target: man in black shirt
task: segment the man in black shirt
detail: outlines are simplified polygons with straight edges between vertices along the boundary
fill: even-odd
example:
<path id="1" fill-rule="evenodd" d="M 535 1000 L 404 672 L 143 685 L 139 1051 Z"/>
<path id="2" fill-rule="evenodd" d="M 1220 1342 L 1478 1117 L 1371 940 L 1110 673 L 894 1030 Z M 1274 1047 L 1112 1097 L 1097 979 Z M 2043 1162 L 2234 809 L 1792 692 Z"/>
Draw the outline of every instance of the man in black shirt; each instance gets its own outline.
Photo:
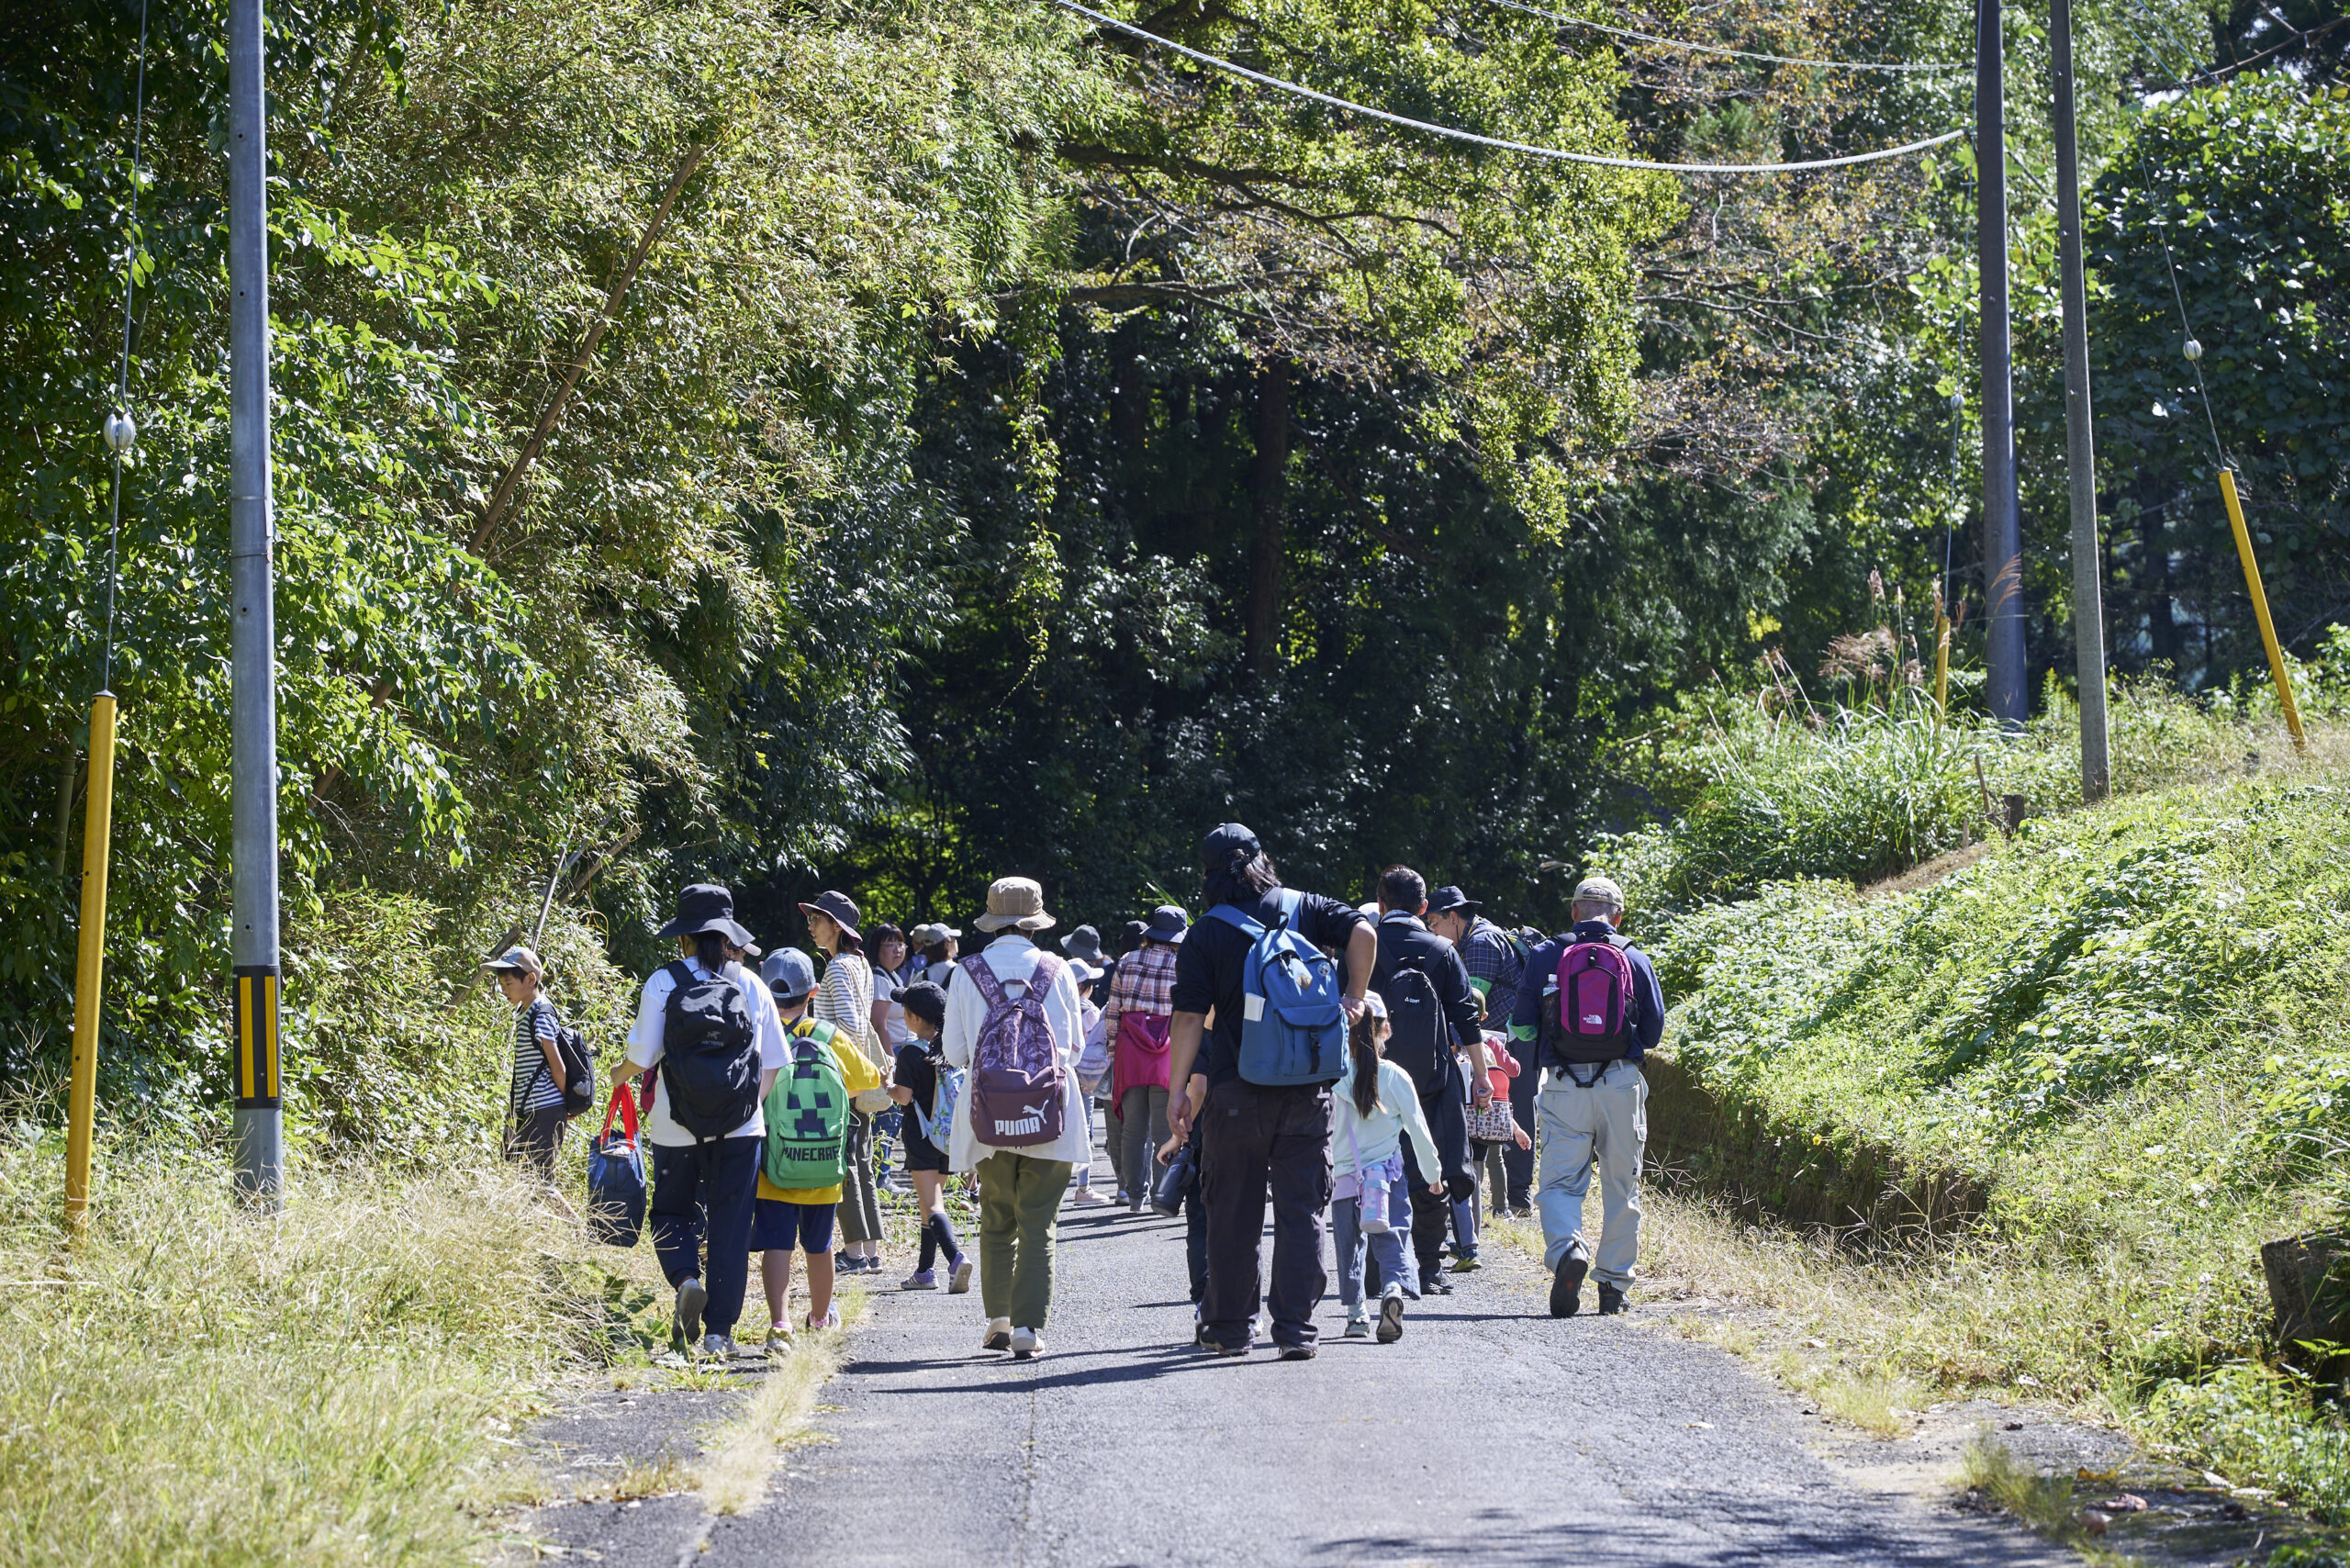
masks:
<path id="1" fill-rule="evenodd" d="M 1489 1103 L 1491 1092 L 1480 1023 L 1481 1012 L 1466 967 L 1452 943 L 1431 932 L 1422 919 L 1427 904 L 1425 879 L 1409 868 L 1394 865 L 1381 875 L 1374 986 L 1385 1000 L 1393 1029 L 1386 1055 L 1412 1076 L 1437 1146 L 1441 1170 L 1422 1172 L 1406 1139 L 1404 1156 L 1413 1207 L 1413 1242 L 1423 1294 L 1451 1294 L 1441 1271 L 1440 1252 L 1460 1187 L 1472 1191 L 1461 1087 L 1453 1055 L 1456 1044 L 1469 1051 L 1475 1103 Z M 1440 1195 L 1427 1189 L 1438 1181 L 1455 1190 Z M 1463 1235 L 1463 1246 L 1473 1248 L 1473 1238 Z"/>
<path id="2" fill-rule="evenodd" d="M 1202 1315 L 1204 1337 L 1221 1354 L 1246 1354 L 1262 1293 L 1283 1360 L 1312 1359 L 1318 1333 L 1311 1316 L 1326 1290 L 1324 1212 L 1331 1184 L 1329 1084 L 1262 1086 L 1239 1077 L 1244 967 L 1253 941 L 1242 929 L 1213 912 L 1226 903 L 1267 928 L 1284 916 L 1285 903 L 1276 872 L 1248 828 L 1229 823 L 1208 834 L 1202 847 L 1209 916 L 1192 925 L 1177 953 L 1169 1062 L 1170 1084 L 1181 1087 L 1169 1102 L 1169 1119 L 1174 1141 L 1184 1142 L 1198 1126 L 1200 1171 L 1207 1218 L 1208 1277 Z M 1344 1007 L 1349 1022 L 1360 1014 L 1377 950 L 1371 927 L 1357 910 L 1315 894 L 1297 894 L 1292 927 L 1310 944 L 1344 953 Z M 1269 1184 L 1275 1215 L 1270 1290 L 1262 1292 L 1260 1240 Z"/>

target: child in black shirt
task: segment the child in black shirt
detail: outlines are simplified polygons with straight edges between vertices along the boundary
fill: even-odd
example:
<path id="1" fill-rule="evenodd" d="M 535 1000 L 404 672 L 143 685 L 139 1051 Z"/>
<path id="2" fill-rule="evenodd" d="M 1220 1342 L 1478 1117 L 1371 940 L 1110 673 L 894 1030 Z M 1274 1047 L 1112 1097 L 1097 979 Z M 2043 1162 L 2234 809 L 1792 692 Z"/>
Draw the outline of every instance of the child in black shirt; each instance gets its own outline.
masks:
<path id="1" fill-rule="evenodd" d="M 934 1263 L 942 1250 L 949 1262 L 951 1294 L 968 1292 L 974 1260 L 963 1252 L 945 1206 L 944 1191 L 949 1170 L 946 1148 L 954 1096 L 941 1096 L 942 1074 L 959 1076 L 944 1068 L 937 1043 L 943 1025 L 946 998 L 943 989 L 921 980 L 899 993 L 912 1040 L 896 1052 L 890 1097 L 908 1111 L 901 1129 L 905 1165 L 924 1216 L 917 1271 L 901 1282 L 901 1290 L 937 1289 Z"/>

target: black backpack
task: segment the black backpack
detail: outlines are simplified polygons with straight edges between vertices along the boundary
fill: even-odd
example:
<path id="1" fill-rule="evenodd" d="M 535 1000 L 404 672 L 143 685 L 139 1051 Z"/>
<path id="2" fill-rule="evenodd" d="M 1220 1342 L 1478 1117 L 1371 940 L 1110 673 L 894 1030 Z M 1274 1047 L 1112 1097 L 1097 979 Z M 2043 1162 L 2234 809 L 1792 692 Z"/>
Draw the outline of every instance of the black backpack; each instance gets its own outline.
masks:
<path id="1" fill-rule="evenodd" d="M 1433 980 L 1419 966 L 1397 963 L 1391 972 L 1384 993 L 1392 1033 L 1386 1047 L 1386 1058 L 1404 1069 L 1424 1099 L 1447 1081 L 1451 1053 L 1449 1024 L 1443 1013 Z"/>
<path id="2" fill-rule="evenodd" d="M 582 1031 L 558 1020 L 556 1041 L 558 1056 L 564 1066 L 563 1108 L 567 1117 L 592 1111 L 597 1100 L 593 1047 Z"/>
<path id="3" fill-rule="evenodd" d="M 727 1137 L 754 1116 L 759 1107 L 760 1067 L 754 1026 L 742 991 L 725 975 L 707 979 L 681 959 L 666 967 L 675 983 L 666 1002 L 661 1070 L 670 1117 L 700 1142 Z"/>

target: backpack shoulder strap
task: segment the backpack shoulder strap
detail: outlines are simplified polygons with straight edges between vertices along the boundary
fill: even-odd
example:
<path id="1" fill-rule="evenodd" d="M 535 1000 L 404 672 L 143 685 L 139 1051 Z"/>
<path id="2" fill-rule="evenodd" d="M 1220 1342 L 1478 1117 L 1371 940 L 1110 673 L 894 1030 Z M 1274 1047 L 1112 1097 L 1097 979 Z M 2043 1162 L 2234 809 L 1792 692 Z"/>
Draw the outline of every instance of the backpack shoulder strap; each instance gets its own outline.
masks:
<path id="1" fill-rule="evenodd" d="M 1274 890 L 1281 905 L 1283 924 L 1286 928 L 1294 930 L 1302 911 L 1304 895 L 1300 890 L 1280 886 Z"/>
<path id="2" fill-rule="evenodd" d="M 1040 949 L 1036 963 L 1030 974 L 1023 1002 L 1033 1000 L 1041 1007 L 1043 997 L 1053 990 L 1066 963 L 1059 956 Z"/>
<path id="3" fill-rule="evenodd" d="M 960 961 L 960 966 L 979 988 L 987 1007 L 990 1013 L 1007 1004 L 1007 997 L 998 978 L 982 955 L 976 954 Z"/>
<path id="4" fill-rule="evenodd" d="M 1266 934 L 1266 929 L 1261 924 L 1231 904 L 1220 904 L 1208 911 L 1207 917 L 1219 919 L 1237 928 L 1253 941 L 1261 940 Z"/>
<path id="5" fill-rule="evenodd" d="M 698 978 L 689 963 L 681 958 L 664 965 L 662 972 L 666 972 L 671 976 L 675 986 L 680 988 L 694 983 Z"/>

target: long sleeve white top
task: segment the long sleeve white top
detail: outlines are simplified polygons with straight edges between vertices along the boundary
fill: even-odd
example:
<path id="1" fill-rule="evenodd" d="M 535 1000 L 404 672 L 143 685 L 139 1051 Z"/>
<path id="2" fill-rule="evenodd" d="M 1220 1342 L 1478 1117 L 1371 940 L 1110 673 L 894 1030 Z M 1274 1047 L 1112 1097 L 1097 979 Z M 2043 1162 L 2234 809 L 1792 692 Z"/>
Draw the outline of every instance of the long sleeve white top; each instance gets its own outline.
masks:
<path id="1" fill-rule="evenodd" d="M 1065 1082 L 1064 1130 L 1052 1144 L 1029 1146 L 1013 1151 L 1041 1159 L 1089 1162 L 1091 1157 L 1091 1124 L 1076 1070 L 1076 1060 L 1083 1047 L 1082 1001 L 1072 970 L 1065 964 L 1042 1006 L 1046 1022 L 1060 1056 Z M 958 966 L 948 982 L 940 1052 L 948 1065 L 968 1070 L 988 1007 L 978 984 Z M 1026 984 L 1042 953 L 1025 935 L 1010 932 L 995 939 L 980 955 L 1013 1001 L 1022 995 L 1013 986 Z M 947 1153 L 952 1170 L 966 1171 L 999 1150 L 977 1138 L 970 1122 L 972 1091 L 968 1083 L 956 1104 Z"/>
<path id="2" fill-rule="evenodd" d="M 1410 1074 L 1396 1064 L 1382 1059 L 1379 1070 L 1379 1091 L 1372 1114 L 1366 1117 L 1358 1113 L 1353 1096 L 1354 1055 L 1349 1051 L 1340 1078 L 1333 1089 L 1334 1122 L 1332 1143 L 1334 1176 L 1357 1175 L 1360 1170 L 1381 1164 L 1396 1152 L 1404 1135 L 1411 1137 L 1420 1170 L 1432 1173 L 1440 1169 L 1433 1139 Z"/>

